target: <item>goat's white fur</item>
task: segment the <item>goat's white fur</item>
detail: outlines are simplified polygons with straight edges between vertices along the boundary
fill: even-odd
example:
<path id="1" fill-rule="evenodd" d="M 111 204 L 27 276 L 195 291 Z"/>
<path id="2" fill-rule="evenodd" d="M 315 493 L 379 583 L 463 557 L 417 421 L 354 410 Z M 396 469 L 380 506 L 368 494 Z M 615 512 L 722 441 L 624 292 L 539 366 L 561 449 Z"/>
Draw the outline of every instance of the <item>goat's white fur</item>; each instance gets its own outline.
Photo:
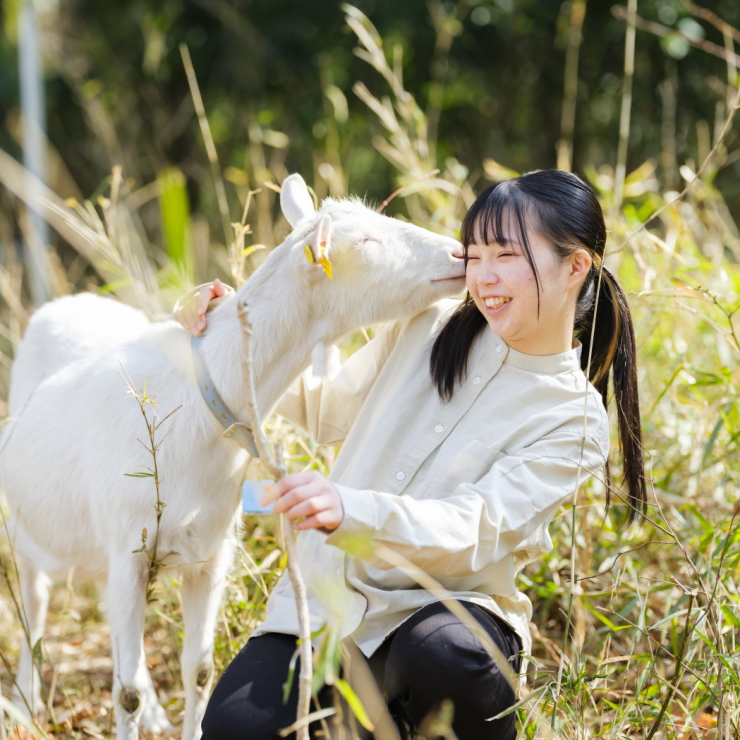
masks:
<path id="1" fill-rule="evenodd" d="M 182 609 L 185 626 L 181 668 L 186 699 L 183 739 L 200 738 L 200 723 L 211 687 L 213 633 L 224 580 L 231 563 L 240 510 L 240 491 L 248 454 L 224 435 L 197 390 L 188 332 L 173 321 L 150 323 L 141 312 L 106 298 L 84 294 L 47 303 L 32 317 L 13 366 L 9 404 L 13 421 L 0 439 L 0 481 L 14 515 L 11 528 L 21 571 L 22 589 L 31 646 L 42 636 L 50 581 L 64 579 L 71 567 L 83 579 L 107 579 L 107 597 L 114 665 L 114 699 L 119 739 L 137 739 L 140 725 L 149 734 L 171 729 L 146 669 L 143 646 L 147 561 L 143 554 L 131 554 L 141 546 L 142 529 L 155 533 L 154 491 L 151 479 L 126 477 L 151 461 L 137 440 L 145 431 L 137 402 L 126 393 L 120 373 L 123 366 L 137 388 L 156 394 L 161 415 L 181 406 L 160 432 L 172 431 L 157 454 L 165 507 L 157 550 L 167 566 L 182 574 Z M 205 364 L 223 400 L 238 418 L 246 418 L 237 300 L 247 300 L 254 329 L 253 356 L 259 407 L 268 412 L 289 385 L 313 360 L 319 372 L 326 373 L 326 348 L 351 329 L 421 311 L 432 302 L 461 290 L 463 269 L 457 241 L 373 212 L 359 201 L 326 199 L 317 213 L 301 176 L 291 175 L 282 185 L 281 206 L 294 230 L 236 294 L 211 312 L 202 345 Z M 304 252 L 322 216 L 330 218 L 332 238 L 327 251 L 333 267 L 333 281 L 318 264 L 309 264 Z M 39 680 L 27 645 L 21 655 L 17 680 L 35 710 L 40 709 Z"/>

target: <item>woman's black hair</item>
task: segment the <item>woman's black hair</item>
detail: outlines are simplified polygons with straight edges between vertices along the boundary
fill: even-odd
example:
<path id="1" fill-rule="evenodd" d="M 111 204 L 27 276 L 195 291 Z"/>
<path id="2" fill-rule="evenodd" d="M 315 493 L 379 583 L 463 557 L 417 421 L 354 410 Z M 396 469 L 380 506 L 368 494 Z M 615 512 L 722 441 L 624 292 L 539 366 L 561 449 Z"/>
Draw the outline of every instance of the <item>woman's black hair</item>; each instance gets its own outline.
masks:
<path id="1" fill-rule="evenodd" d="M 602 209 L 592 189 L 575 175 L 557 170 L 539 170 L 490 186 L 478 197 L 462 221 L 461 237 L 467 266 L 469 245 L 479 239 L 488 244 L 503 243 L 512 228 L 523 248 L 534 275 L 538 293 L 538 315 L 540 280 L 527 236 L 527 219 L 531 229 L 550 242 L 556 254 L 563 260 L 578 249 L 586 249 L 592 257 L 592 266 L 580 290 L 575 313 L 574 334 L 582 344 L 581 365 L 608 408 L 608 385 L 611 377 L 616 404 L 623 463 L 623 475 L 628 491 L 631 521 L 646 508 L 646 491 L 636 368 L 636 353 L 633 326 L 627 299 L 616 277 L 603 265 L 606 231 Z M 431 352 L 430 371 L 440 397 L 449 400 L 458 384 L 466 377 L 469 354 L 476 339 L 488 324 L 468 294 L 437 337 Z M 606 471 L 607 507 L 612 479 L 608 460 Z"/>

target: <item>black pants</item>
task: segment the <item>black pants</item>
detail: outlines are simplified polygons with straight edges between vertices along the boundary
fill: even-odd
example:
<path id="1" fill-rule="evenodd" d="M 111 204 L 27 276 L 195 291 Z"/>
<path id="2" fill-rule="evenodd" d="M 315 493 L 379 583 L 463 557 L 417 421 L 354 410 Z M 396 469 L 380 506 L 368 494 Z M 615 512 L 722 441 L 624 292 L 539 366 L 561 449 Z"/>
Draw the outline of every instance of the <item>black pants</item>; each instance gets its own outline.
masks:
<path id="1" fill-rule="evenodd" d="M 405 730 L 418 731 L 424 719 L 446 699 L 451 699 L 454 709 L 453 730 L 459 740 L 515 740 L 516 734 L 514 713 L 495 721 L 486 721 L 516 703 L 514 693 L 494 662 L 470 631 L 441 603 L 433 603 L 419 610 L 386 640 L 370 660 L 370 665 L 387 699 L 389 711 L 398 725 L 402 739 L 408 737 Z M 277 740 L 279 730 L 295 722 L 297 702 L 297 666 L 288 701 L 284 705 L 282 694 L 290 661 L 296 649 L 296 640 L 293 636 L 271 633 L 251 639 L 227 668 L 211 696 L 202 725 L 204 740 Z M 467 602 L 461 602 L 510 660 L 515 671 L 520 667 L 520 640 L 509 626 L 480 607 Z M 322 706 L 332 706 L 333 692 L 325 686 L 318 698 Z M 311 725 L 312 738 L 321 725 L 316 722 Z M 434 734 L 426 740 L 437 740 Z"/>

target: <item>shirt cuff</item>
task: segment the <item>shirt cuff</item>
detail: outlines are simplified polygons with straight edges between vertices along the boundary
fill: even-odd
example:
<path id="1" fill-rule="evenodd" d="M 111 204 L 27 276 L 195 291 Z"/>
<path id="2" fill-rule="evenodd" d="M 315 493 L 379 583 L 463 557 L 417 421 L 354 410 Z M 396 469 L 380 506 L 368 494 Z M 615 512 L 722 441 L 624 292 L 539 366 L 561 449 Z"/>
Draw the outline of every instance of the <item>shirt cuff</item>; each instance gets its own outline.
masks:
<path id="1" fill-rule="evenodd" d="M 377 530 L 376 518 L 377 512 L 377 502 L 372 491 L 357 489 L 331 482 L 339 493 L 344 513 L 343 518 L 339 526 L 326 538 L 326 543 L 347 551 L 364 550 L 369 543 L 369 539 Z"/>

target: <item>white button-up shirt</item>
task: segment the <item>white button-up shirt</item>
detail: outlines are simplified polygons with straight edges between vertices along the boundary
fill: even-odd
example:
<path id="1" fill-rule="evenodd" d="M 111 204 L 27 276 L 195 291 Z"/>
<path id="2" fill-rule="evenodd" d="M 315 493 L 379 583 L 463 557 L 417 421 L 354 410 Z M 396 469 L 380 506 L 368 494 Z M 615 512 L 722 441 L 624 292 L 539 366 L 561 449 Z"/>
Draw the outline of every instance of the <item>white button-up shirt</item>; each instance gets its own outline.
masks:
<path id="1" fill-rule="evenodd" d="M 506 620 L 521 637 L 526 652 L 530 652 L 531 601 L 515 587 L 516 573 L 553 547 L 546 528 L 559 507 L 573 497 L 575 487 L 603 467 L 609 450 L 609 421 L 601 397 L 580 368 L 581 343 L 565 353 L 543 357 L 516 352 L 487 327 L 478 337 L 470 354 L 467 376 L 448 403 L 441 401 L 431 380 L 429 365 L 430 348 L 456 302 L 443 301 L 414 317 L 393 322 L 346 361 L 337 375 L 317 386 L 300 378 L 280 401 L 276 411 L 308 430 L 316 442 L 343 445 L 329 477 L 339 491 L 344 509 L 343 523 L 329 535 L 313 529 L 298 537 L 299 562 L 307 585 L 314 629 L 327 620 L 339 625 L 341 637 L 351 635 L 364 654 L 371 655 L 389 634 L 418 609 L 440 598 L 421 588 L 409 574 L 369 551 L 360 558 L 345 552 L 354 539 L 367 537 L 396 551 L 431 576 L 458 599 L 473 602 Z M 269 598 L 265 620 L 254 634 L 269 632 L 299 634 L 293 591 L 286 572 Z"/>

